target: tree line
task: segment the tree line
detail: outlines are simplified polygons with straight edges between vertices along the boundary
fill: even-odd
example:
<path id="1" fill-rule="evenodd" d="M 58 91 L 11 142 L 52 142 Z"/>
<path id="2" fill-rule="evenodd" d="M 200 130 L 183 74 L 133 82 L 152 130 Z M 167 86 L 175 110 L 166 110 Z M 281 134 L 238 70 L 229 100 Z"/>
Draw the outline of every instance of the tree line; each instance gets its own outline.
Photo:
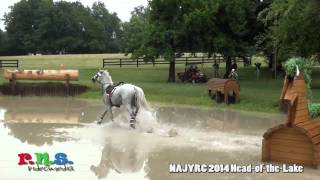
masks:
<path id="1" fill-rule="evenodd" d="M 316 0 L 150 0 L 147 7 L 135 7 L 129 22 L 122 22 L 115 13 L 110 13 L 102 2 L 95 2 L 91 8 L 83 6 L 80 2 L 67 2 L 63 1 L 55 2 L 51 0 L 22 0 L 11 7 L 11 11 L 4 16 L 6 30 L 0 32 L 0 54 L 21 54 L 41 52 L 46 54 L 69 53 L 98 53 L 123 52 L 130 55 L 134 58 L 144 58 L 147 62 L 161 56 L 170 61 L 168 81 L 174 81 L 175 73 L 175 57 L 184 52 L 202 52 L 211 56 L 217 52 L 226 58 L 226 68 L 231 65 L 231 57 L 236 56 L 244 58 L 249 55 L 262 54 L 269 60 L 270 68 L 274 68 L 276 59 L 280 62 L 294 56 L 299 56 L 314 59 L 319 59 L 320 53 L 320 1 Z"/>
<path id="2" fill-rule="evenodd" d="M 122 43 L 121 38 L 122 34 L 121 25 L 121 21 L 116 14 L 108 11 L 103 3 L 99 2 L 94 3 L 91 8 L 83 6 L 80 2 L 70 2 L 62 1 L 54 2 L 51 0 L 22 0 L 11 7 L 11 11 L 4 16 L 6 32 L 0 31 L 0 50 L 1 54 L 7 54 L 11 55 L 33 53 L 53 54 L 64 53 L 87 53 L 118 52 L 122 51 Z"/>
<path id="3" fill-rule="evenodd" d="M 147 60 L 156 58 L 162 56 L 170 62 L 168 82 L 175 81 L 174 63 L 176 55 L 182 52 L 202 52 L 206 53 L 210 56 L 216 52 L 224 56 L 226 60 L 226 70 L 231 66 L 231 57 L 236 56 L 244 58 L 247 55 L 261 54 L 268 58 L 270 68 L 276 69 L 276 59 L 280 62 L 286 60 L 291 57 L 298 56 L 314 59 L 319 59 L 320 51 L 320 0 L 203 0 L 153 0 L 149 2 L 149 6 L 136 8 L 129 23 L 125 25 L 124 39 L 127 44 L 125 48 L 127 53 L 132 53 L 132 57 L 143 57 Z"/>

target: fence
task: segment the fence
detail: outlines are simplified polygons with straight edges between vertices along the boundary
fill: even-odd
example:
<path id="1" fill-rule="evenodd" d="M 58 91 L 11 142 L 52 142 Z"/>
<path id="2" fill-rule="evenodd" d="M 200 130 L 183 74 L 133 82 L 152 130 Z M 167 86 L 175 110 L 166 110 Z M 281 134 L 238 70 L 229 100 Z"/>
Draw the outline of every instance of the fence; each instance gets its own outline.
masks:
<path id="1" fill-rule="evenodd" d="M 136 66 L 137 68 L 142 65 L 151 65 L 154 67 L 159 64 L 169 64 L 170 62 L 160 58 L 152 61 L 145 61 L 144 59 L 140 58 L 136 59 L 124 58 L 104 58 L 102 62 L 102 67 L 104 68 L 110 66 L 121 66 L 119 67 L 126 66 Z M 211 57 L 180 57 L 175 59 L 175 64 L 197 63 L 205 64 L 208 63 L 216 63 L 220 64 L 221 62 L 225 62 L 225 58 L 222 56 L 213 56 Z M 247 56 L 245 58 L 247 61 L 244 60 L 244 58 L 234 57 L 233 56 L 232 61 L 241 62 L 245 64 L 251 64 L 251 57 Z"/>
<path id="2" fill-rule="evenodd" d="M 0 60 L 0 68 L 7 67 L 14 67 L 18 68 L 19 66 L 19 60 Z"/>

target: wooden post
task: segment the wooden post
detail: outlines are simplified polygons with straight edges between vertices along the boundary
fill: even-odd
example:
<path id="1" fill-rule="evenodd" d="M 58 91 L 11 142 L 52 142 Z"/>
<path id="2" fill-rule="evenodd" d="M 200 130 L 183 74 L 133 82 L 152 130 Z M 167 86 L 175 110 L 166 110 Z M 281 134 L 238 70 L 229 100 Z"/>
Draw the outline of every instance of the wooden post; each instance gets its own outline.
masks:
<path id="1" fill-rule="evenodd" d="M 224 94 L 224 100 L 225 104 L 229 105 L 228 98 L 228 93 L 225 89 Z"/>
<path id="2" fill-rule="evenodd" d="M 67 96 L 70 94 L 70 75 L 68 74 L 66 74 L 66 85 L 65 83 L 66 88 L 66 92 Z"/>
<path id="3" fill-rule="evenodd" d="M 139 66 L 139 59 L 137 58 L 136 63 L 137 69 Z"/>
<path id="4" fill-rule="evenodd" d="M 122 59 L 120 57 L 120 69 L 122 66 Z"/>
<path id="5" fill-rule="evenodd" d="M 16 86 L 16 74 L 14 73 L 12 73 L 12 76 L 10 80 L 9 79 L 10 84 L 11 94 L 15 94 Z"/>
<path id="6" fill-rule="evenodd" d="M 153 63 L 153 67 L 155 67 L 155 59 L 152 60 Z"/>
<path id="7" fill-rule="evenodd" d="M 264 163 L 265 162 L 270 160 L 270 157 L 269 153 L 270 154 L 268 146 L 270 145 L 268 145 L 268 141 L 267 139 L 263 139 L 262 144 L 262 157 L 261 159 Z"/>

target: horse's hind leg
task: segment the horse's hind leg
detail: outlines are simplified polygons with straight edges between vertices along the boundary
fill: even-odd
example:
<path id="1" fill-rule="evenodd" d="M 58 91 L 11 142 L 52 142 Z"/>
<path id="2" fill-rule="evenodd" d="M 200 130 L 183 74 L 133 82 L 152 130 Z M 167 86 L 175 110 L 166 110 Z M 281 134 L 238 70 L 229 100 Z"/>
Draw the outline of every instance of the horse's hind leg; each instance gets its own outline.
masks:
<path id="1" fill-rule="evenodd" d="M 126 106 L 126 107 L 130 115 L 130 122 L 129 120 L 130 126 L 131 128 L 135 129 L 136 117 L 137 113 L 136 112 L 138 111 L 135 111 L 133 106 L 129 105 Z"/>

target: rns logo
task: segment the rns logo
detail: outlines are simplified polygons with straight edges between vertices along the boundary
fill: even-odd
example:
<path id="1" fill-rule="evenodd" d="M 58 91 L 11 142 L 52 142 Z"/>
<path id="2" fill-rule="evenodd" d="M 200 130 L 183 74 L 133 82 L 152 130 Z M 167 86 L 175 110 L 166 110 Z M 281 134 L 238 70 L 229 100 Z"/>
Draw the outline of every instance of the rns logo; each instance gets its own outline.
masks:
<path id="1" fill-rule="evenodd" d="M 74 171 L 74 169 L 72 165 L 74 164 L 73 161 L 69 161 L 66 154 L 64 153 L 56 153 L 54 157 L 56 158 L 52 161 L 51 161 L 48 152 L 43 152 L 45 153 L 33 153 L 35 154 L 36 162 L 34 162 L 33 157 L 28 153 L 22 153 L 18 154 L 19 159 L 18 164 L 19 165 L 28 165 L 28 170 L 31 171 Z"/>

